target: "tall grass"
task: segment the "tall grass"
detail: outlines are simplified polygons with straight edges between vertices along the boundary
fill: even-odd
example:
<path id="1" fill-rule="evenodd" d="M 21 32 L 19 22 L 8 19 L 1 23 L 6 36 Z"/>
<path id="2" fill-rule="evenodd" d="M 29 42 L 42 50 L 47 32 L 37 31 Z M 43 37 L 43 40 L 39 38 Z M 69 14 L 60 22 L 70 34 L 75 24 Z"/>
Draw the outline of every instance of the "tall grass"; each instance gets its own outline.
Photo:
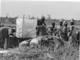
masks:
<path id="1" fill-rule="evenodd" d="M 54 52 L 54 46 L 51 46 L 52 44 L 50 46 L 42 46 L 41 48 L 28 48 L 28 51 L 26 51 L 25 53 L 22 53 L 18 50 L 18 52 L 16 51 L 16 49 L 12 49 L 14 52 L 11 52 L 6 54 L 0 54 L 0 60 L 79 60 L 79 49 L 78 49 L 79 47 L 78 46 L 73 46 L 73 44 L 72 43 L 70 43 L 71 41 L 70 41 L 64 45 L 63 47 L 60 47 Z M 13 53 L 16 52 L 16 53 Z M 27 50 L 27 48 L 26 49 Z M 18 49 L 18 48 L 17 48 Z M 19 52 L 19 53 L 18 53 Z"/>

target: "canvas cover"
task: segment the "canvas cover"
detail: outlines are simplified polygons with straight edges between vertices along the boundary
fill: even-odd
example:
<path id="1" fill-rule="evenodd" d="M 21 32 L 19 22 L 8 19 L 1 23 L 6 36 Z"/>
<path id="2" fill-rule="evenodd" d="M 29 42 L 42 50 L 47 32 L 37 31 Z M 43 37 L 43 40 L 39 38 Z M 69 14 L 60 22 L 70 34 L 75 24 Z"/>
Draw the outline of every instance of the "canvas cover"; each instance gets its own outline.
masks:
<path id="1" fill-rule="evenodd" d="M 18 18 L 16 21 L 16 36 L 20 38 L 31 38 L 36 37 L 36 29 L 37 23 L 37 19 L 26 19 Z"/>

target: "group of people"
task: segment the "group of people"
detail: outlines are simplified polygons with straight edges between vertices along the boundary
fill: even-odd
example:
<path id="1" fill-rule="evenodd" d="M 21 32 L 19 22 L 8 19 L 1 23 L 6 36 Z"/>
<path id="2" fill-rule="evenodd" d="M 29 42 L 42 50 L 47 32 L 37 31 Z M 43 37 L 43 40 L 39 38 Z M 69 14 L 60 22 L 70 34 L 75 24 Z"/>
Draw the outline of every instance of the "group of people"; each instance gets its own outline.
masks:
<path id="1" fill-rule="evenodd" d="M 36 31 L 36 35 L 39 36 L 49 36 L 47 35 L 52 36 L 56 36 L 64 40 L 64 41 L 68 41 L 71 36 L 72 40 L 72 44 L 73 43 L 77 42 L 79 46 L 79 44 L 80 40 L 79 42 L 80 38 L 80 31 L 76 30 L 75 23 L 74 19 L 73 21 L 72 19 L 69 26 L 68 22 L 63 20 L 59 21 L 59 27 L 58 29 L 55 22 L 52 22 L 51 26 L 52 24 L 52 26 L 48 28 L 45 22 L 46 18 L 45 20 L 45 17 L 42 17 L 42 19 L 38 19 L 37 24 Z M 9 27 L 10 28 L 2 27 L 0 29 L 0 46 L 4 44 L 5 42 L 5 38 L 7 41 L 7 47 L 10 46 L 8 47 L 12 47 L 15 46 L 13 47 L 18 46 L 18 40 L 16 36 L 15 35 L 16 32 L 15 29 L 13 29 Z"/>
<path id="2" fill-rule="evenodd" d="M 79 45 L 80 40 L 79 42 L 80 38 L 80 31 L 77 30 L 75 26 L 75 21 L 72 19 L 70 23 L 70 25 L 67 21 L 63 20 L 59 21 L 59 27 L 58 29 L 55 23 L 56 22 L 52 22 L 51 26 L 52 25 L 49 29 L 47 26 L 45 22 L 45 17 L 41 17 L 43 18 L 40 20 L 38 20 L 37 29 L 37 36 L 41 36 L 39 35 L 44 36 L 48 35 L 52 36 L 56 36 L 62 39 L 67 42 L 70 38 L 72 39 L 72 43 L 77 43 Z"/>
<path id="3" fill-rule="evenodd" d="M 14 45 L 14 48 L 17 44 L 17 39 L 15 35 L 15 31 L 16 32 L 14 28 L 10 27 L 1 26 L 0 29 L 0 48 L 5 48 L 3 49 L 12 48 Z"/>

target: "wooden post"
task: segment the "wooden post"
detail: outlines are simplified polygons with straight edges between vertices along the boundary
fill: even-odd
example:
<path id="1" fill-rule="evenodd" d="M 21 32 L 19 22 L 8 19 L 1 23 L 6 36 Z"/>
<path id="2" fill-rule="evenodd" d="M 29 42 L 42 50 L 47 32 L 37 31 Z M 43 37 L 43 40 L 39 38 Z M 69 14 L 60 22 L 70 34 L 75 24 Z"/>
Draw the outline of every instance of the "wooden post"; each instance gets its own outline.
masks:
<path id="1" fill-rule="evenodd" d="M 4 43 L 4 49 L 7 49 L 7 38 L 5 38 Z"/>

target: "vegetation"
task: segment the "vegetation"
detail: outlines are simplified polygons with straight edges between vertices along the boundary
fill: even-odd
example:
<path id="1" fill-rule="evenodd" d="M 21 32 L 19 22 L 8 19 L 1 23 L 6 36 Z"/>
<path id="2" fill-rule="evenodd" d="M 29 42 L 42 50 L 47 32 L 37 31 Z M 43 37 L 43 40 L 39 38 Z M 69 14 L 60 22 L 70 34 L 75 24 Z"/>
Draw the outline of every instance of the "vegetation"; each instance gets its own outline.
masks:
<path id="1" fill-rule="evenodd" d="M 18 47 L 13 49 L 9 49 L 8 51 L 10 51 L 8 53 L 0 54 L 0 60 L 79 60 L 79 45 L 78 47 L 75 43 L 75 47 L 72 42 L 70 45 L 65 44 L 62 48 L 61 45 L 55 52 L 54 49 L 54 44 L 49 43 L 51 44 L 47 46 L 46 45 L 39 48 L 32 48 L 28 46 L 20 48 L 23 50 L 19 50 L 19 48 Z"/>
<path id="2" fill-rule="evenodd" d="M 77 44 L 72 45 L 74 44 L 72 42 L 68 47 L 68 44 L 63 45 L 65 46 L 60 46 L 55 52 L 54 49 L 54 44 L 50 43 L 50 45 L 48 46 L 43 46 L 39 48 L 32 48 L 28 46 L 20 48 L 23 50 L 20 51 L 18 47 L 13 49 L 9 49 L 8 51 L 10 52 L 6 53 L 0 53 L 0 60 L 79 60 L 79 47 L 80 49 L 79 45 L 78 47 Z M 46 21 L 47 25 L 50 25 L 52 21 L 51 20 L 47 20 L 49 21 Z M 7 23 L 11 22 L 11 25 L 13 23 L 14 24 L 16 23 L 11 20 L 8 22 Z"/>

